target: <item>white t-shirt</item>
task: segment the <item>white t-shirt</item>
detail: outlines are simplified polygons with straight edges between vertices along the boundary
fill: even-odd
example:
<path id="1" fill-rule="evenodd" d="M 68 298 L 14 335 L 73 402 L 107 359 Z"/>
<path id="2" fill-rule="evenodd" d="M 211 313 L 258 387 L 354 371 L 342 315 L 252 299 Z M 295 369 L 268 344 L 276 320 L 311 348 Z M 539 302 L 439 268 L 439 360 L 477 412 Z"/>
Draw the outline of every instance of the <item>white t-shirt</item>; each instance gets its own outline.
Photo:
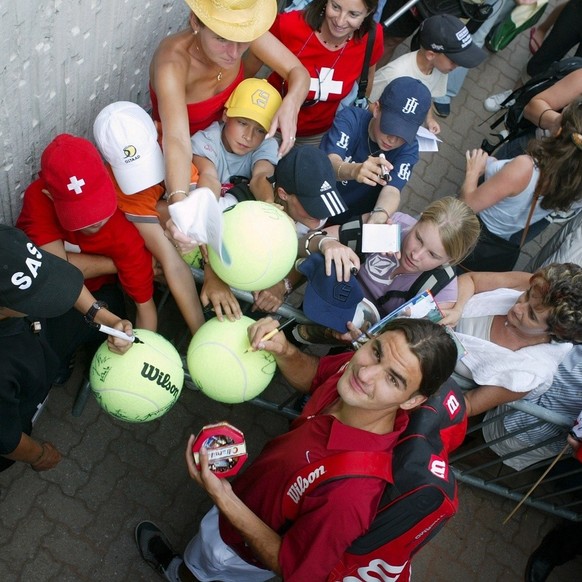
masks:
<path id="1" fill-rule="evenodd" d="M 273 138 L 266 139 L 254 150 L 244 155 L 227 152 L 222 142 L 221 135 L 223 126 L 223 122 L 214 122 L 204 130 L 196 132 L 191 139 L 193 154 L 209 159 L 215 165 L 219 180 L 224 184 L 229 182 L 232 175 L 243 176 L 250 179 L 252 175 L 252 168 L 257 161 L 264 160 L 276 165 L 278 161 L 278 142 Z"/>
<path id="2" fill-rule="evenodd" d="M 433 98 L 444 96 L 446 93 L 448 75 L 434 68 L 430 74 L 426 75 L 419 68 L 417 62 L 417 50 L 406 54 L 391 62 L 376 71 L 374 78 L 373 88 L 369 99 L 373 102 L 378 100 L 385 87 L 394 79 L 407 76 L 420 80 L 429 90 Z"/>

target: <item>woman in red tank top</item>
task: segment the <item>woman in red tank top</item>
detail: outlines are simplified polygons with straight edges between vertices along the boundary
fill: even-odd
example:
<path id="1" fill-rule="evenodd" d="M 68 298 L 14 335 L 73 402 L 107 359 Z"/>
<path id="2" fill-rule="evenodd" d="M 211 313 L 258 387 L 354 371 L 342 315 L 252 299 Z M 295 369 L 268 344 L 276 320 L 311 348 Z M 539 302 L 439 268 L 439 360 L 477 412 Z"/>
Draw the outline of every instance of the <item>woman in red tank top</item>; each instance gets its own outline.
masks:
<path id="1" fill-rule="evenodd" d="M 165 180 L 169 204 L 184 199 L 189 191 L 192 153 L 190 138 L 191 133 L 204 128 L 221 116 L 225 100 L 244 75 L 241 58 L 247 49 L 283 77 L 289 83 L 289 91 L 273 120 L 270 135 L 278 128 L 283 136 L 280 152 L 283 156 L 294 144 L 298 111 L 308 91 L 309 75 L 296 57 L 268 32 L 277 12 L 277 0 L 185 0 L 191 10 L 188 28 L 164 39 L 154 54 L 150 68 L 150 84 L 154 118 L 161 123 L 163 130 L 162 144 L 164 152 L 166 171 Z M 170 234 L 182 252 L 186 252 L 195 246 L 169 223 Z"/>

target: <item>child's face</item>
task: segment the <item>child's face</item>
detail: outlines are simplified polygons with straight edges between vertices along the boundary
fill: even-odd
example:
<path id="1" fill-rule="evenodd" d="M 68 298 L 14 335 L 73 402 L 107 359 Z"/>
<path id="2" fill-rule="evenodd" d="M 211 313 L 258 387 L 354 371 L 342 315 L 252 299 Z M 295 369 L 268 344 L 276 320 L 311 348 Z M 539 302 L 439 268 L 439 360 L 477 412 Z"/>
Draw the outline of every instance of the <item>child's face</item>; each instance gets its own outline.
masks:
<path id="1" fill-rule="evenodd" d="M 109 218 L 108 218 L 94 224 L 84 228 L 78 230 L 77 233 L 78 232 L 85 235 L 93 235 L 95 234 L 108 222 Z"/>
<path id="2" fill-rule="evenodd" d="M 434 67 L 443 74 L 447 74 L 451 72 L 457 68 L 457 64 L 452 61 L 449 57 L 442 53 L 438 53 L 432 62 Z"/>
<path id="3" fill-rule="evenodd" d="M 242 117 L 227 117 L 225 114 L 224 119 L 225 124 L 222 133 L 222 142 L 228 152 L 240 155 L 244 155 L 253 151 L 262 143 L 267 132 L 258 122 Z"/>
<path id="4" fill-rule="evenodd" d="M 389 151 L 395 149 L 404 145 L 405 141 L 404 139 L 398 136 L 386 134 L 381 131 L 380 124 L 380 118 L 383 113 L 378 102 L 373 105 L 372 111 L 373 113 L 373 118 L 369 128 L 369 134 L 372 140 L 379 146 L 382 151 Z"/>
<path id="5" fill-rule="evenodd" d="M 309 215 L 299 200 L 298 196 L 287 193 L 285 193 L 286 211 L 293 221 L 301 223 L 311 229 L 318 228 L 322 221 Z"/>
<path id="6" fill-rule="evenodd" d="M 442 242 L 438 226 L 431 222 L 427 221 L 419 221 L 412 228 L 404 238 L 402 242 L 400 267 L 404 272 L 411 273 L 423 272 L 431 270 L 448 262 L 450 259 L 447 255 Z"/>

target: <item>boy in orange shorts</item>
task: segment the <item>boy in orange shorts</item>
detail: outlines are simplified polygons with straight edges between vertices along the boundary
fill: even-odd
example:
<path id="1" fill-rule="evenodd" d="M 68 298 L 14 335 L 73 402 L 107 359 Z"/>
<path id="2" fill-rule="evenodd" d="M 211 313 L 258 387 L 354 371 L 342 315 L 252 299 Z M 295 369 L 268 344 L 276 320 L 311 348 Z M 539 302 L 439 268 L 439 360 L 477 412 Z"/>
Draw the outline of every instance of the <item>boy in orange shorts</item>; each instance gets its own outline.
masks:
<path id="1" fill-rule="evenodd" d="M 204 319 L 194 280 L 189 267 L 182 259 L 179 253 L 165 236 L 162 224 L 169 218 L 166 201 L 162 199 L 165 193 L 164 181 L 164 163 L 162 151 L 157 141 L 157 132 L 153 121 L 143 109 L 134 103 L 121 101 L 109 105 L 100 112 L 95 121 L 93 130 L 97 146 L 108 163 L 116 188 L 118 206 L 135 225 L 142 236 L 148 249 L 160 264 L 171 292 L 192 334 L 204 323 Z M 198 182 L 198 176 L 196 168 L 192 166 L 191 182 Z"/>

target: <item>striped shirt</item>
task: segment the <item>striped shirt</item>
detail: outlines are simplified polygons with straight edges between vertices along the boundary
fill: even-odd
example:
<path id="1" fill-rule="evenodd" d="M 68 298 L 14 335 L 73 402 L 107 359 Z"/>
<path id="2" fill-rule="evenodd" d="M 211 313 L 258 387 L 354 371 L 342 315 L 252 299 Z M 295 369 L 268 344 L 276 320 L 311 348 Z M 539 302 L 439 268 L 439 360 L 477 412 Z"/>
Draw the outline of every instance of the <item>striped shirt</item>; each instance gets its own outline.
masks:
<path id="1" fill-rule="evenodd" d="M 559 366 L 551 387 L 544 393 L 530 400 L 546 409 L 565 416 L 571 418 L 573 426 L 582 408 L 582 345 L 576 345 L 568 353 Z M 520 440 L 534 444 L 557 435 L 563 432 L 561 428 L 549 423 L 544 423 L 537 427 L 518 435 Z M 507 432 L 523 429 L 537 420 L 531 415 L 520 411 L 516 411 L 504 417 L 504 425 Z M 565 442 L 559 441 L 548 446 L 557 454 L 563 447 Z"/>

